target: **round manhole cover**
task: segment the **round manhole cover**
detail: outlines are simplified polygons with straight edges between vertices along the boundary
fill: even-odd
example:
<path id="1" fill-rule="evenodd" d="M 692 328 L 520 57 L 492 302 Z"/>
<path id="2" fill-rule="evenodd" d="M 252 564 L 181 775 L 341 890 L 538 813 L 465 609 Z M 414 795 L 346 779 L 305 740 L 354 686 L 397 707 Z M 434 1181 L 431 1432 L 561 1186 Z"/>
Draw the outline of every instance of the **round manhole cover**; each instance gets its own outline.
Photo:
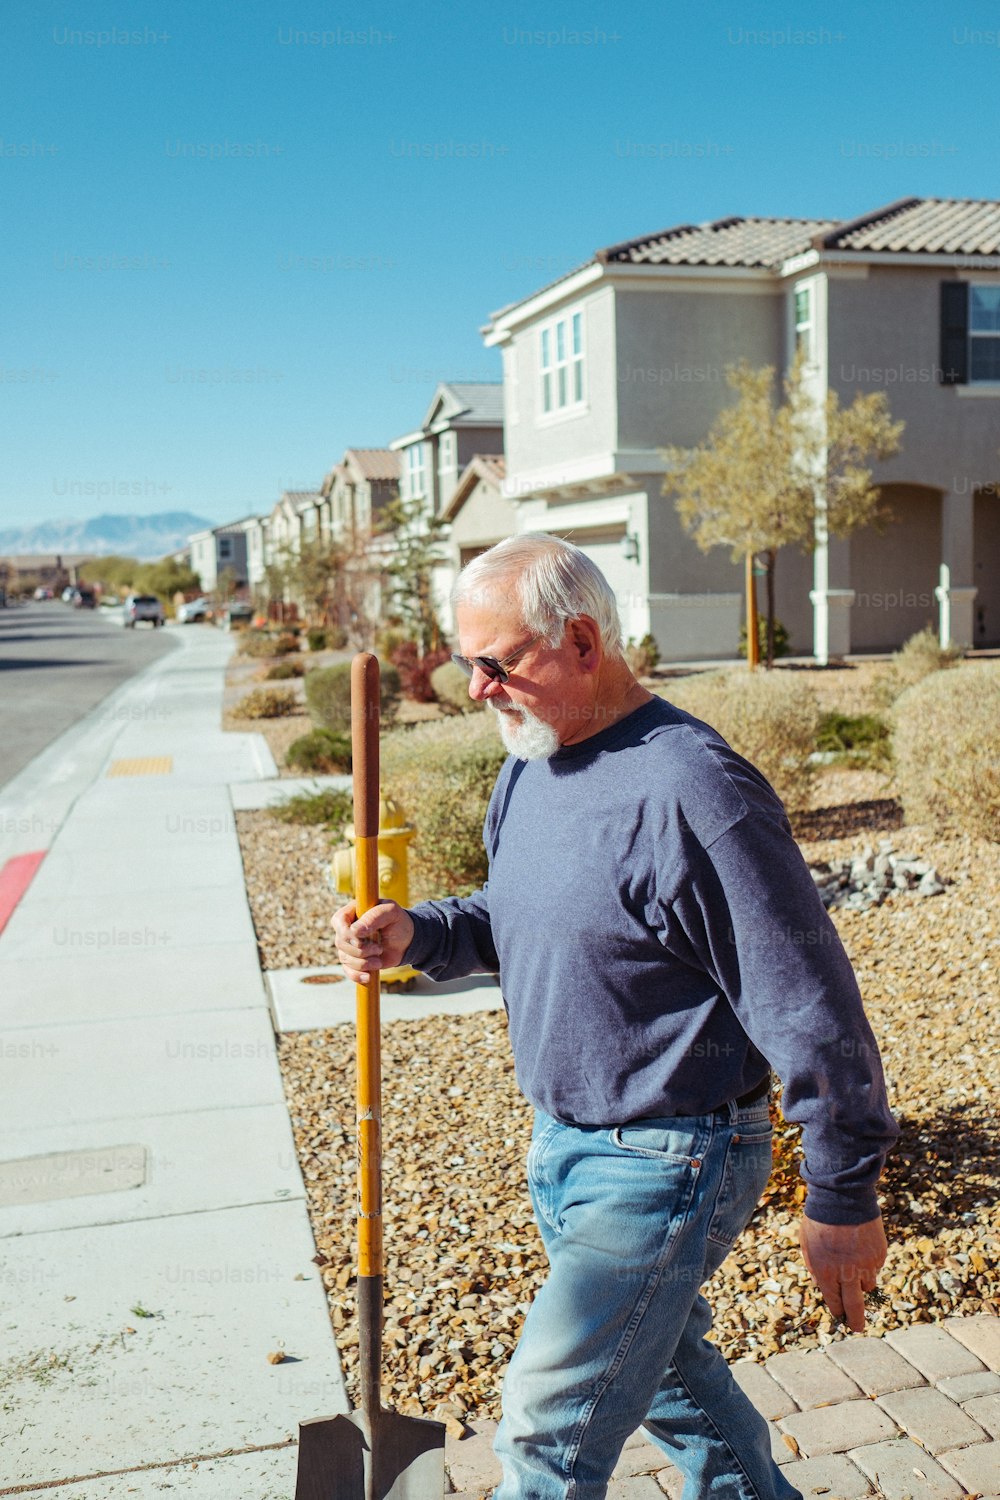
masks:
<path id="1" fill-rule="evenodd" d="M 341 974 L 329 973 L 327 974 L 317 974 L 303 977 L 301 981 L 304 984 L 316 985 L 325 984 L 334 984 L 342 981 L 345 976 Z"/>

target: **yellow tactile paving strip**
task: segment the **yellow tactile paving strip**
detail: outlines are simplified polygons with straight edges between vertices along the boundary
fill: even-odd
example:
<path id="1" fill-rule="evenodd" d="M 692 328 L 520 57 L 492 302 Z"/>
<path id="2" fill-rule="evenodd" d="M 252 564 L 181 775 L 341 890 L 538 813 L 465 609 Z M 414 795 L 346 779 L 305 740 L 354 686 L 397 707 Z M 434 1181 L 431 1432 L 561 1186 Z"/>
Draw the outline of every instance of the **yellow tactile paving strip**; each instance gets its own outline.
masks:
<path id="1" fill-rule="evenodd" d="M 109 777 L 160 775 L 171 774 L 173 767 L 172 756 L 161 756 L 159 757 L 144 757 L 128 759 L 120 759 L 112 762 L 107 773 Z"/>

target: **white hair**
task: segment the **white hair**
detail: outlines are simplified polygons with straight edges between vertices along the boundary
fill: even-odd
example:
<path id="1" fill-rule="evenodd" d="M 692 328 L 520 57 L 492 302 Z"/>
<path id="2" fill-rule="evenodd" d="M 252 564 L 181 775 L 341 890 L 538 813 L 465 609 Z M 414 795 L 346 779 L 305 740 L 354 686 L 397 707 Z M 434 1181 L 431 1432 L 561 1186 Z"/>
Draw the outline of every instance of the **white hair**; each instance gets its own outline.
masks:
<path id="1" fill-rule="evenodd" d="M 568 620 L 586 614 L 597 622 L 603 647 L 610 656 L 622 656 L 623 636 L 615 595 L 605 575 L 579 547 L 545 532 L 526 532 L 503 540 L 472 560 L 459 574 L 452 593 L 453 606 L 465 602 L 498 604 L 512 600 L 518 605 L 522 625 L 556 646 L 561 641 Z"/>

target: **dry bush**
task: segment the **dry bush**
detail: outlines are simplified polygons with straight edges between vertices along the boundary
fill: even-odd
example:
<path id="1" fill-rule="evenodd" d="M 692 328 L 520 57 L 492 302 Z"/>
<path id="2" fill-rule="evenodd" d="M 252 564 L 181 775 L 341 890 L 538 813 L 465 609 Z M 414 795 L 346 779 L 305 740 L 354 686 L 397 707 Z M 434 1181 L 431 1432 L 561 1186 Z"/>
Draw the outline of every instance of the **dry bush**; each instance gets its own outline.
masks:
<path id="1" fill-rule="evenodd" d="M 232 710 L 236 717 L 250 719 L 260 719 L 281 717 L 297 713 L 300 708 L 299 700 L 292 689 L 275 689 L 269 690 L 261 688 L 251 691 Z"/>
<path id="2" fill-rule="evenodd" d="M 237 645 L 238 654 L 255 658 L 266 658 L 274 655 L 275 636 L 268 632 L 255 629 L 250 629 L 241 633 Z"/>
<path id="3" fill-rule="evenodd" d="M 877 687 L 877 696 L 880 706 L 888 707 L 905 691 L 936 671 L 954 666 L 961 657 L 961 651 L 955 648 L 942 649 L 936 631 L 928 626 L 908 639 L 892 657 Z"/>
<path id="4" fill-rule="evenodd" d="M 796 810 L 808 805 L 812 769 L 809 758 L 815 748 L 819 722 L 818 704 L 811 688 L 801 680 L 783 672 L 739 671 L 707 672 L 670 682 L 660 693 L 681 708 L 716 728 L 729 744 L 763 773 L 787 807 Z"/>
<path id="5" fill-rule="evenodd" d="M 506 756 L 492 716 L 479 714 L 450 717 L 392 733 L 383 738 L 381 777 L 384 794 L 394 798 L 418 832 L 410 847 L 411 900 L 470 893 L 483 883 L 487 874 L 487 861 L 482 839 L 483 820 L 496 777 Z"/>
<path id="6" fill-rule="evenodd" d="M 304 681 L 306 703 L 314 726 L 349 735 L 352 727 L 351 682 L 352 667 L 350 662 L 323 668 L 318 667 L 307 672 Z M 380 671 L 380 716 L 383 726 L 391 723 L 397 715 L 400 692 L 400 676 L 397 668 L 382 664 Z"/>
<path id="7" fill-rule="evenodd" d="M 482 701 L 477 702 L 469 697 L 469 679 L 455 663 L 449 660 L 435 667 L 430 676 L 430 684 L 436 699 L 446 713 L 470 712 L 484 708 Z"/>
<path id="8" fill-rule="evenodd" d="M 305 664 L 300 660 L 283 660 L 265 669 L 262 680 L 286 680 L 303 677 L 305 673 Z"/>
<path id="9" fill-rule="evenodd" d="M 907 821 L 927 823 L 939 829 L 955 828 L 1000 842 L 1000 665 L 985 662 L 964 664 L 953 671 L 932 673 L 903 693 L 894 706 L 892 717 L 897 782 Z"/>

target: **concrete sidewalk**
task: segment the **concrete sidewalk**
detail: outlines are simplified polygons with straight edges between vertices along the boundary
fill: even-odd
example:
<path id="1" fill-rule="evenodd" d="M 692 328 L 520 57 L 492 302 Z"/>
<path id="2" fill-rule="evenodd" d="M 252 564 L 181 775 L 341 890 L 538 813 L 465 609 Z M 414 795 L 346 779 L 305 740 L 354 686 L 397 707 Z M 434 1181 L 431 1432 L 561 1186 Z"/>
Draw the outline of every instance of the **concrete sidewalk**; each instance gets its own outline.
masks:
<path id="1" fill-rule="evenodd" d="M 179 1492 L 202 1500 L 285 1500 L 293 1492 L 298 1420 L 348 1409 L 275 1054 L 274 1037 L 245 892 L 229 787 L 276 775 L 263 738 L 220 732 L 222 676 L 233 638 L 211 630 L 178 631 L 179 648 L 121 689 L 0 793 L 0 863 L 28 852 L 45 854 L 0 939 L 0 1236 L 0 1492 L 13 1495 L 54 1483 L 73 1500 Z"/>

